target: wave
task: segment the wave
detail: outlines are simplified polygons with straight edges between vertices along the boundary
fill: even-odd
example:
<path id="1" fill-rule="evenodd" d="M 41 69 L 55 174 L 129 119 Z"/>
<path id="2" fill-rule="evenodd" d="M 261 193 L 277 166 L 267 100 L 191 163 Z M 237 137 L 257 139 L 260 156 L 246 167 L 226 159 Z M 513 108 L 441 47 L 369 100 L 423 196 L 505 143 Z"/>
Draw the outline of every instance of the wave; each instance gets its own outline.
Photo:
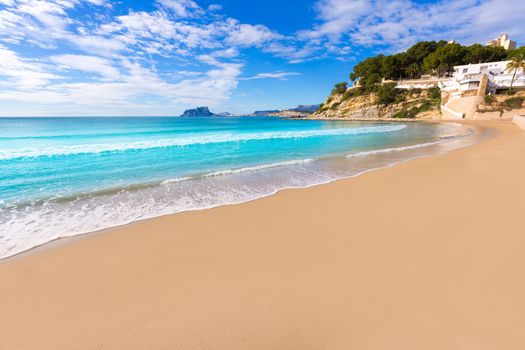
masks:
<path id="1" fill-rule="evenodd" d="M 29 140 L 27 141 L 38 140 L 50 140 L 73 139 L 87 139 L 92 138 L 115 137 L 122 137 L 139 136 L 152 135 L 171 134 L 178 131 L 177 129 L 168 129 L 166 130 L 149 130 L 117 132 L 104 132 L 82 133 L 77 132 L 70 134 L 59 134 L 39 135 L 17 136 L 0 136 L 0 141 L 22 141 Z"/>
<path id="2" fill-rule="evenodd" d="M 169 179 L 165 180 L 161 182 L 161 185 L 165 185 L 169 184 L 178 183 L 185 181 L 191 180 L 193 178 L 190 176 L 186 177 L 184 177 Z"/>
<path id="3" fill-rule="evenodd" d="M 90 144 L 32 148 L 26 148 L 6 150 L 0 150 L 0 160 L 7 160 L 21 158 L 27 158 L 61 156 L 69 155 L 92 154 L 97 154 L 111 152 L 121 152 L 133 150 L 139 150 L 172 147 L 179 147 L 220 143 L 254 141 L 260 140 L 306 138 L 310 137 L 329 136 L 356 135 L 372 133 L 382 133 L 399 131 L 407 127 L 402 123 L 401 125 L 389 125 L 369 127 L 347 128 L 316 130 L 287 131 L 265 132 L 255 133 L 257 132 L 232 134 L 228 133 L 188 136 L 176 138 L 130 142 L 126 143 L 106 144 Z"/>
<path id="4" fill-rule="evenodd" d="M 282 166 L 297 165 L 302 164 L 309 163 L 314 161 L 314 159 L 304 159 L 300 160 L 295 160 L 279 162 L 273 163 L 263 164 L 255 166 L 246 167 L 234 169 L 223 170 L 214 172 L 204 175 L 204 177 L 210 177 L 228 175 L 254 171 L 272 168 Z"/>
<path id="5" fill-rule="evenodd" d="M 395 152 L 399 152 L 407 150 L 416 149 L 424 147 L 428 147 L 442 143 L 439 141 L 433 141 L 435 142 L 431 142 L 413 145 L 390 148 L 389 148 L 367 151 L 360 152 L 349 154 L 345 157 L 350 158 L 367 156 L 371 155 L 388 153 Z"/>
<path id="6" fill-rule="evenodd" d="M 253 166 L 231 169 L 221 170 L 214 172 L 209 173 L 199 176 L 191 176 L 168 179 L 161 182 L 161 185 L 165 185 L 177 183 L 199 178 L 203 178 L 236 174 L 261 170 L 273 168 L 283 166 L 298 165 L 313 162 L 315 159 L 302 159 L 298 160 L 294 160 L 264 164 Z"/>

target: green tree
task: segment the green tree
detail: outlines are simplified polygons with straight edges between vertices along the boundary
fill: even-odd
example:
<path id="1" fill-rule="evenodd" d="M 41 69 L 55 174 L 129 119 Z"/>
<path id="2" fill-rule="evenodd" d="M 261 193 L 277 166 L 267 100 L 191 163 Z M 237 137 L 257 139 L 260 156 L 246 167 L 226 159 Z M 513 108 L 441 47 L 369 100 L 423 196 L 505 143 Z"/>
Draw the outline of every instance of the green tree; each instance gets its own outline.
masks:
<path id="1" fill-rule="evenodd" d="M 435 42 L 437 41 L 425 41 L 417 43 L 411 47 L 406 51 L 406 55 L 410 58 L 410 62 L 408 64 L 412 63 L 416 63 L 420 66 L 423 62 L 424 58 L 434 52 L 440 47 L 446 45 L 446 41 Z"/>
<path id="2" fill-rule="evenodd" d="M 370 57 L 359 63 L 355 66 L 353 71 L 350 76 L 351 81 L 355 81 L 358 77 L 362 85 L 366 85 L 366 81 L 373 73 L 378 74 L 381 78 L 382 76 L 381 74 L 382 62 L 385 56 L 383 55 L 379 55 L 374 57 Z"/>
<path id="3" fill-rule="evenodd" d="M 371 92 L 375 92 L 377 88 L 377 85 L 381 83 L 382 79 L 380 74 L 375 72 L 370 74 L 365 77 L 363 77 L 364 81 L 364 85 L 365 91 L 369 93 Z"/>
<path id="4" fill-rule="evenodd" d="M 387 56 L 382 60 L 381 65 L 381 76 L 387 79 L 396 79 L 398 76 L 398 61 L 395 56 Z"/>
<path id="5" fill-rule="evenodd" d="M 525 70 L 525 58 L 524 54 L 520 53 L 517 53 L 511 57 L 511 62 L 507 63 L 506 71 L 514 71 L 510 86 L 509 91 L 512 91 L 512 89 L 516 74 L 518 70 Z"/>
<path id="6" fill-rule="evenodd" d="M 449 44 L 445 46 L 439 47 L 435 52 L 439 59 L 439 69 L 441 74 L 451 72 L 454 66 L 464 64 L 467 53 L 466 48 L 458 44 Z"/>
<path id="7" fill-rule="evenodd" d="M 467 49 L 463 46 L 456 43 L 448 44 L 447 45 L 438 47 L 434 53 L 432 53 L 424 59 L 424 69 L 429 72 L 433 72 L 442 75 L 446 73 L 450 73 L 455 65 L 460 65 L 465 63 L 467 53 Z"/>
<path id="8" fill-rule="evenodd" d="M 377 105 L 388 105 L 392 103 L 397 102 L 402 99 L 402 91 L 396 88 L 397 83 L 389 83 L 381 85 L 377 88 Z"/>
<path id="9" fill-rule="evenodd" d="M 438 72 L 440 64 L 440 60 L 437 54 L 434 52 L 425 57 L 423 61 L 423 70 L 428 73 L 434 73 L 438 74 Z"/>
<path id="10" fill-rule="evenodd" d="M 421 70 L 420 66 L 416 63 L 413 63 L 406 67 L 405 72 L 406 76 L 410 77 L 412 79 L 421 72 Z"/>
<path id="11" fill-rule="evenodd" d="M 332 90 L 332 95 L 338 94 L 342 94 L 346 92 L 348 84 L 346 83 L 348 82 L 341 82 L 336 84 L 335 84 L 333 89 Z"/>
<path id="12" fill-rule="evenodd" d="M 492 62 L 504 60 L 507 56 L 507 52 L 504 48 L 500 47 L 491 47 L 483 46 L 479 44 L 476 44 L 466 47 L 467 53 L 463 64 L 473 63 L 479 63 Z"/>
<path id="13" fill-rule="evenodd" d="M 525 46 L 521 46 L 521 47 L 514 50 L 509 51 L 507 57 L 507 59 L 511 59 L 512 57 L 521 53 L 522 54 L 525 56 Z"/>

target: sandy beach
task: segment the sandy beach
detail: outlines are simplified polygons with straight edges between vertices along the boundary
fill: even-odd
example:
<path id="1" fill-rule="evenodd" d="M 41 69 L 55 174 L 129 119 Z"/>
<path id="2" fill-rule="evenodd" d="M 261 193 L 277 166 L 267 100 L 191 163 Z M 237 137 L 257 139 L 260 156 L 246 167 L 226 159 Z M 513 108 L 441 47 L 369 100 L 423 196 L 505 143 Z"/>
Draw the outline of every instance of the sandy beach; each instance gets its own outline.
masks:
<path id="1" fill-rule="evenodd" d="M 0 262 L 0 349 L 230 349 L 391 349 L 505 349 L 525 349 L 525 132 L 509 122 L 479 122 L 474 125 L 495 130 L 494 136 L 477 145 L 440 156 L 420 159 L 318 187 L 282 191 L 276 195 L 244 204 L 172 215 L 136 223 Z"/>

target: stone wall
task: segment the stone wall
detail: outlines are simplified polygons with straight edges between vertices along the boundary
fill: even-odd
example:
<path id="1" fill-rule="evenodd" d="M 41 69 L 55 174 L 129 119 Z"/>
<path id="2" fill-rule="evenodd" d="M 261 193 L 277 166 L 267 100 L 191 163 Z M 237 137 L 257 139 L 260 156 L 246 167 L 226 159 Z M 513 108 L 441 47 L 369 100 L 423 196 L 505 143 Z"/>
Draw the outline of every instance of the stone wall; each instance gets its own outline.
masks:
<path id="1" fill-rule="evenodd" d="M 522 116 L 518 115 L 513 118 L 513 122 L 520 127 L 520 128 L 525 130 L 525 116 Z"/>

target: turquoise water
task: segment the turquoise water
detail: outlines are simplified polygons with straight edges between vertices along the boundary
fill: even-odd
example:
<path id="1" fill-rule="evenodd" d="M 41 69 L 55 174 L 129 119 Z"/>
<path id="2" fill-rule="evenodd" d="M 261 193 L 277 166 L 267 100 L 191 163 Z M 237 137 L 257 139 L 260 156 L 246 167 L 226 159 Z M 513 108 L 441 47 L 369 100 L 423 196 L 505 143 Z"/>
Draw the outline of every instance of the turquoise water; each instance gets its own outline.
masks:
<path id="1" fill-rule="evenodd" d="M 0 118 L 0 257 L 6 257 L 57 238 L 103 229 L 133 221 L 180 211 L 207 208 L 219 205 L 242 202 L 268 195 L 287 187 L 302 187 L 330 181 L 403 160 L 414 155 L 414 151 L 444 144 L 444 136 L 458 133 L 458 126 L 417 123 L 406 124 L 284 120 L 275 118 L 149 118 Z"/>

